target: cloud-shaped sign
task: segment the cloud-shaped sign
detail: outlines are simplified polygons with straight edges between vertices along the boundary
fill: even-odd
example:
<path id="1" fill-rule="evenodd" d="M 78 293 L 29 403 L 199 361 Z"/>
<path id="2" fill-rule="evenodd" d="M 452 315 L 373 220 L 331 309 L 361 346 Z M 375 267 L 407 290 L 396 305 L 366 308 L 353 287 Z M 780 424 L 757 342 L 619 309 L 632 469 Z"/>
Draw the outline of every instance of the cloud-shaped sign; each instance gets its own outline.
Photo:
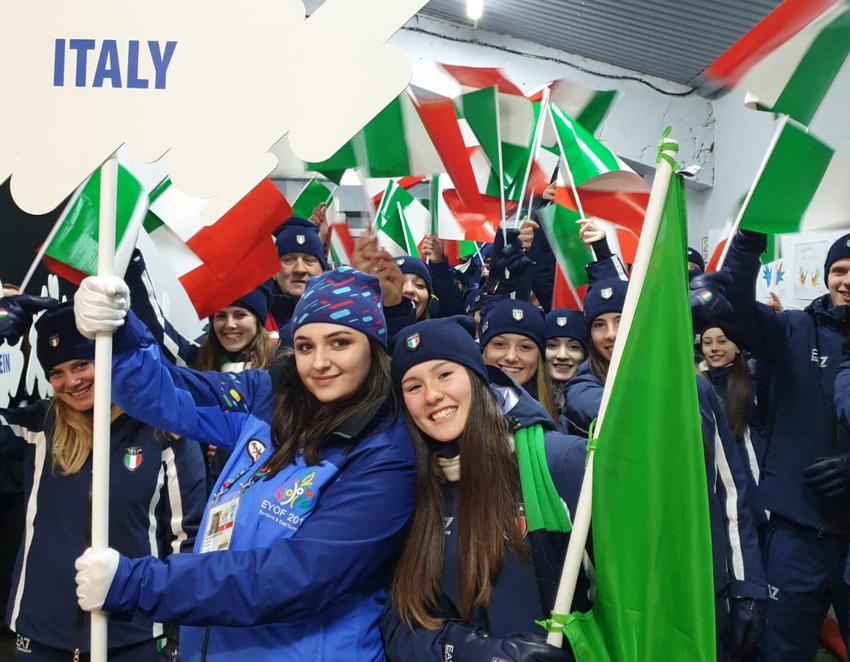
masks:
<path id="1" fill-rule="evenodd" d="M 301 0 L 253 0 L 247 4 L 224 0 L 150 0 L 141 3 L 122 0 L 10 0 L 0 23 L 0 79 L 5 99 L 0 106 L 0 182 L 12 175 L 11 190 L 18 205 L 32 213 L 43 213 L 53 208 L 123 143 L 137 160 L 151 162 L 168 152 L 169 171 L 175 185 L 188 194 L 204 198 L 233 193 L 234 185 L 246 192 L 274 168 L 275 160 L 268 150 L 286 133 L 293 151 L 306 161 L 324 161 L 405 88 L 412 72 L 404 52 L 384 42 L 422 7 L 427 0 L 327 0 L 307 19 Z"/>

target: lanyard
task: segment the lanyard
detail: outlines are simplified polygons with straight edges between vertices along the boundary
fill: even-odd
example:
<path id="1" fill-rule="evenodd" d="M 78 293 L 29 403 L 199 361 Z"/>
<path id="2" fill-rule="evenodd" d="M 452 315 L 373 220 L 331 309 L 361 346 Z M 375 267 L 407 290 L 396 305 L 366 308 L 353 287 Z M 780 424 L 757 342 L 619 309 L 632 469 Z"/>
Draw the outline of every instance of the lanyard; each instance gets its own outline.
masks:
<path id="1" fill-rule="evenodd" d="M 255 465 L 253 463 L 234 476 L 224 481 L 223 482 L 220 490 L 213 495 L 212 502 L 217 503 L 222 496 L 243 476 Z M 260 468 L 255 471 L 248 480 L 240 484 L 236 495 L 239 496 L 259 479 L 261 479 L 270 473 L 270 471 L 267 464 L 263 464 Z"/>

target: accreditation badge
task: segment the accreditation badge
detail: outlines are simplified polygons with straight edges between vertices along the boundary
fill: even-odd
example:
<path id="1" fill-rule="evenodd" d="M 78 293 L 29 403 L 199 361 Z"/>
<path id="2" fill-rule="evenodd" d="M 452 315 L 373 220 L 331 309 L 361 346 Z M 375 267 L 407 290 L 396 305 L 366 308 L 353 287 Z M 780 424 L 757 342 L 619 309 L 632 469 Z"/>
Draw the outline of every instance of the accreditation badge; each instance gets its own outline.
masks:
<path id="1" fill-rule="evenodd" d="M 202 554 L 206 552 L 228 550 L 233 532 L 240 498 L 238 494 L 234 494 L 231 498 L 217 505 L 210 510 L 207 521 L 201 550 Z"/>

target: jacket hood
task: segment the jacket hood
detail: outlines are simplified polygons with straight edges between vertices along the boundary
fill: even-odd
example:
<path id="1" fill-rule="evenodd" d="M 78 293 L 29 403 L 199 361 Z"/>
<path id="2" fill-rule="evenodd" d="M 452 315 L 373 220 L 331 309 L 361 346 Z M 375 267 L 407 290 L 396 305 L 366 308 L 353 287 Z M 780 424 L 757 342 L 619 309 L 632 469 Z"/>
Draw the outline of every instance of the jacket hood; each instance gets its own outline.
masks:
<path id="1" fill-rule="evenodd" d="M 805 311 L 816 316 L 827 323 L 843 328 L 848 326 L 847 318 L 848 306 L 837 306 L 832 303 L 830 294 L 825 294 L 812 301 L 805 309 Z"/>
<path id="2" fill-rule="evenodd" d="M 540 423 L 545 430 L 555 430 L 556 428 L 550 417 L 541 404 L 511 378 L 497 367 L 488 365 L 487 370 L 491 389 L 500 404 L 505 415 L 509 418 L 516 428 L 527 427 Z"/>

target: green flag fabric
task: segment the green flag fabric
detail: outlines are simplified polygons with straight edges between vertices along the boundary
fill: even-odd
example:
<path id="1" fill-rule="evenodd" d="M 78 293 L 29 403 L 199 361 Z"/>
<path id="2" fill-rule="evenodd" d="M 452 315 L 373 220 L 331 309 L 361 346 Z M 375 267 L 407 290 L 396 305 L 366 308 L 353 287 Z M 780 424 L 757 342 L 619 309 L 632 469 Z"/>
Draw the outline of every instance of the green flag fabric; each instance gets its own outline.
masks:
<path id="1" fill-rule="evenodd" d="M 375 218 L 373 233 L 377 235 L 379 247 L 387 249 L 394 258 L 405 255 L 419 256 L 418 246 L 430 228 L 431 216 L 430 211 L 410 193 L 395 182 L 391 181 L 383 196 Z"/>
<path id="2" fill-rule="evenodd" d="M 293 215 L 301 218 L 308 219 L 315 208 L 322 204 L 329 205 L 333 197 L 329 188 L 315 179 L 311 179 L 305 186 L 292 206 Z"/>
<path id="3" fill-rule="evenodd" d="M 586 265 L 593 261 L 593 257 L 591 253 L 579 237 L 579 226 L 576 222 L 580 217 L 579 213 L 558 204 L 551 204 L 539 209 L 538 214 L 544 234 L 547 238 L 559 265 L 573 287 L 577 287 L 588 282 L 586 269 Z"/>
<path id="4" fill-rule="evenodd" d="M 610 392 L 594 442 L 592 530 L 597 592 L 591 612 L 568 617 L 565 631 L 578 662 L 637 662 L 660 661 L 715 662 L 715 622 L 712 559 L 705 466 L 693 359 L 692 326 L 687 292 L 685 203 L 681 176 L 672 177 L 643 283 L 633 279 L 629 286 L 640 291 L 631 321 L 627 304 L 617 343 L 624 343 L 618 366 L 612 365 Z"/>

